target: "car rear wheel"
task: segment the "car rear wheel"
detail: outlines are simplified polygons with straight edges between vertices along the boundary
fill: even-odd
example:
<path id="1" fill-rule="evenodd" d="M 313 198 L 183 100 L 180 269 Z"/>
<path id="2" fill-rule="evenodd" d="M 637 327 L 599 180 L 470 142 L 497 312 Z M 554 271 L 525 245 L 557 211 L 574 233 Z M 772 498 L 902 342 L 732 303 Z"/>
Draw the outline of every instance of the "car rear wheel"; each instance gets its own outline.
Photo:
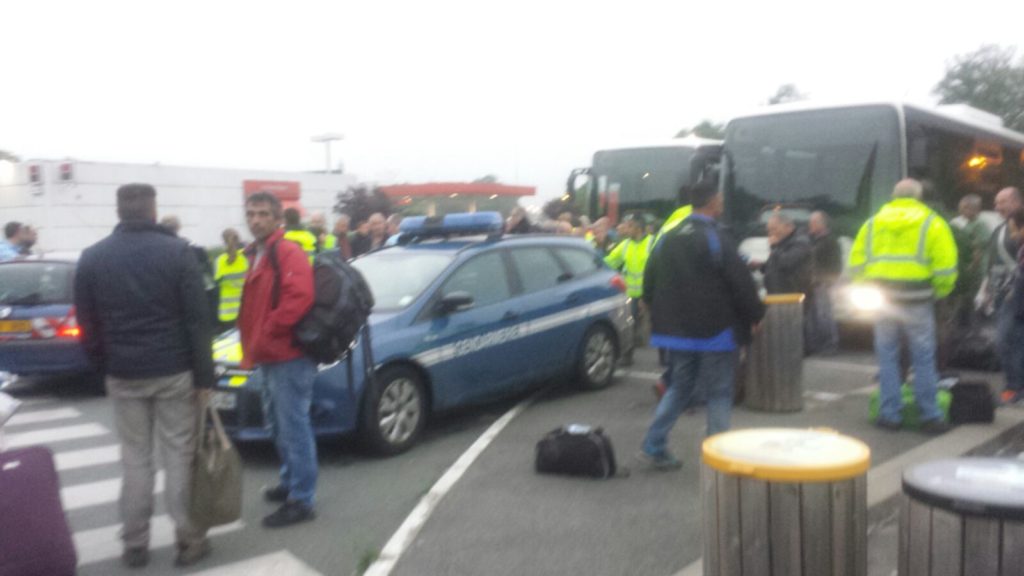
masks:
<path id="1" fill-rule="evenodd" d="M 426 404 L 425 390 L 421 377 L 412 369 L 402 366 L 393 366 L 382 371 L 374 377 L 373 385 L 367 392 L 362 417 L 362 434 L 364 443 L 371 452 L 382 455 L 391 455 L 400 453 L 410 448 L 417 442 L 426 422 Z"/>
<path id="2" fill-rule="evenodd" d="M 606 325 L 598 324 L 589 328 L 584 337 L 580 357 L 578 363 L 578 379 L 580 387 L 586 389 L 598 389 L 605 388 L 611 383 L 618 355 L 617 347 L 614 334 Z"/>

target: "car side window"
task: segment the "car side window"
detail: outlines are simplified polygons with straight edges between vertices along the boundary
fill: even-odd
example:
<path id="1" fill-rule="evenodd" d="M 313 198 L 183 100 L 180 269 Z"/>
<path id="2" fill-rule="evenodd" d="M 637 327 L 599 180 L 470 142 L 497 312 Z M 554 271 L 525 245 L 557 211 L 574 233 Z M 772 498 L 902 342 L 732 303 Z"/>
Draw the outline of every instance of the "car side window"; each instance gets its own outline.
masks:
<path id="1" fill-rule="evenodd" d="M 474 299 L 474 307 L 484 306 L 508 299 L 511 294 L 505 266 L 500 252 L 491 252 L 476 257 L 470 260 L 457 269 L 444 284 L 441 290 L 442 296 L 461 291 L 469 293 Z"/>
<path id="2" fill-rule="evenodd" d="M 600 256 L 593 252 L 579 249 L 569 248 L 559 248 L 555 251 L 564 263 L 574 278 L 581 278 L 594 272 L 601 269 L 601 260 Z"/>
<path id="3" fill-rule="evenodd" d="M 509 251 L 525 294 L 555 287 L 560 281 L 566 277 L 566 273 L 551 252 L 545 248 L 522 248 Z"/>

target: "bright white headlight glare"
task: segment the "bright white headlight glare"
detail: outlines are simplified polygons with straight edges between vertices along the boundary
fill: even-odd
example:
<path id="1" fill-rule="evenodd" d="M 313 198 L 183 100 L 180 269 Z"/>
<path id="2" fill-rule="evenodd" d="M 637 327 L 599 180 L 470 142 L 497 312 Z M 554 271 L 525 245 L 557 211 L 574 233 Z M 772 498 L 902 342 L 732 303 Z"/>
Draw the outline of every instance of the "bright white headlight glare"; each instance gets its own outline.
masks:
<path id="1" fill-rule="evenodd" d="M 886 302 L 883 293 L 878 288 L 870 286 L 855 286 L 850 288 L 848 293 L 850 301 L 854 308 L 858 310 L 867 312 L 880 310 Z"/>

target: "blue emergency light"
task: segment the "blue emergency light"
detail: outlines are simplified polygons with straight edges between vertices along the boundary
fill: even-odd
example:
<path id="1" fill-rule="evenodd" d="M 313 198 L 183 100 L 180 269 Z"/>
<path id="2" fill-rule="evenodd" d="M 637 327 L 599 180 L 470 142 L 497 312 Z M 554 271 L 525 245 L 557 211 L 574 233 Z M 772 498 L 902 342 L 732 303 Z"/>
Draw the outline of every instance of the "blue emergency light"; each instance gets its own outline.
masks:
<path id="1" fill-rule="evenodd" d="M 406 242 L 414 238 L 462 236 L 471 235 L 500 235 L 504 228 L 504 220 L 499 212 L 478 212 L 474 213 L 457 213 L 440 216 L 421 216 L 404 218 L 398 230 L 402 237 L 401 242 Z"/>

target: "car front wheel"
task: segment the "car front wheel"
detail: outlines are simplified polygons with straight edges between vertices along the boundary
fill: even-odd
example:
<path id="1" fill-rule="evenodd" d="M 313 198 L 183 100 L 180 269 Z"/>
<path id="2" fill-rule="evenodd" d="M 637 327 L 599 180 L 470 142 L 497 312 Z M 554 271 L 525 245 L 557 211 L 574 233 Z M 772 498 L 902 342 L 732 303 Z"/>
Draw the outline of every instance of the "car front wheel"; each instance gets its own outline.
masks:
<path id="1" fill-rule="evenodd" d="M 426 400 L 422 379 L 414 370 L 401 366 L 393 366 L 382 371 L 374 377 L 373 384 L 366 395 L 362 418 L 362 433 L 364 444 L 374 453 L 384 455 L 394 455 L 407 450 L 417 442 L 426 422 Z"/>
<path id="2" fill-rule="evenodd" d="M 611 383 L 617 359 L 617 346 L 612 331 L 605 325 L 598 324 L 591 327 L 584 336 L 580 357 L 578 361 L 578 378 L 580 387 L 586 389 L 600 389 L 606 387 Z"/>

